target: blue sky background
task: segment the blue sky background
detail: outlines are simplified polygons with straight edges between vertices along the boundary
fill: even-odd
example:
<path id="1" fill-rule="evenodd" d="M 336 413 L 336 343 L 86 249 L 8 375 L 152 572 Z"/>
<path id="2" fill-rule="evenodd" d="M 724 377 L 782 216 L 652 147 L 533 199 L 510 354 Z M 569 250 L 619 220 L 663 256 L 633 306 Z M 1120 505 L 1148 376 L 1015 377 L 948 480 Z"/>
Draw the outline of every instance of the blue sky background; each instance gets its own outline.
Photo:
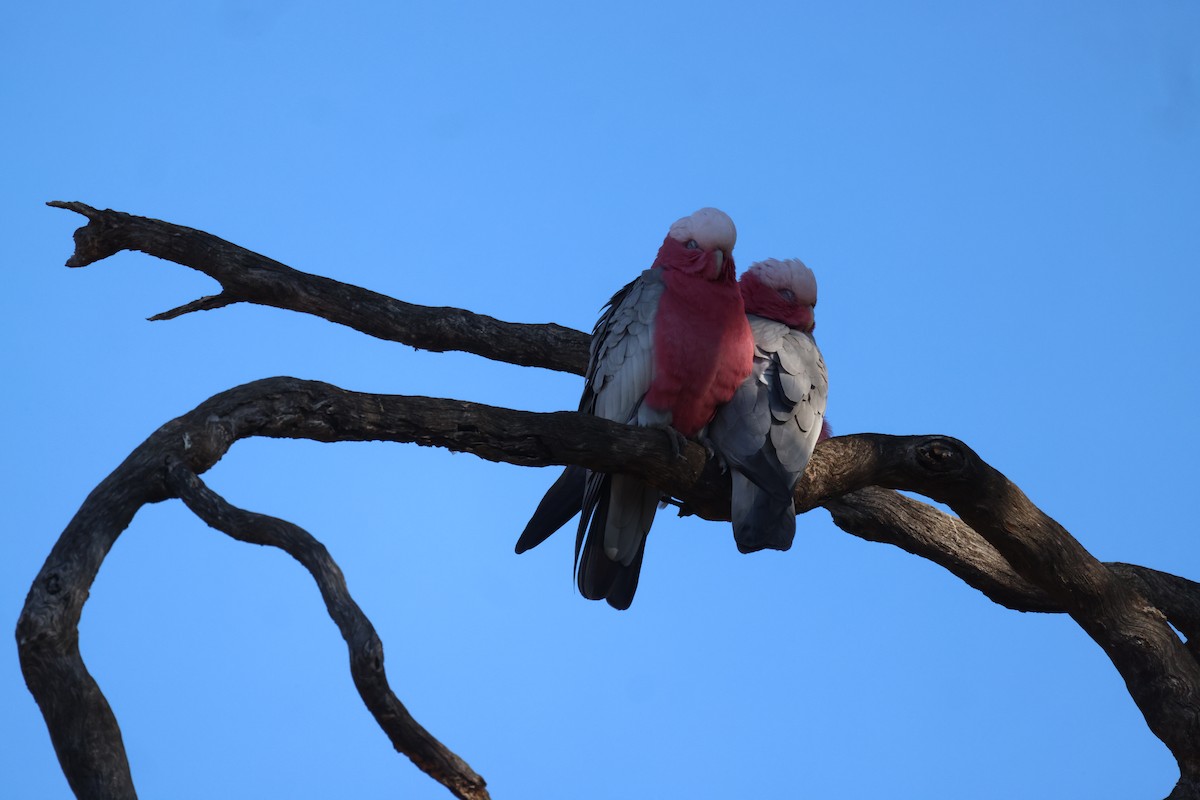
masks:
<path id="1" fill-rule="evenodd" d="M 8 8 L 0 33 L 5 291 L 0 298 L 6 442 L 0 462 L 7 518 L 0 557 L 0 618 L 14 624 L 31 579 L 84 496 L 155 428 L 219 391 L 262 376 L 293 375 L 364 391 L 439 395 L 539 411 L 575 407 L 580 378 L 385 343 L 297 314 L 245 305 L 154 324 L 144 318 L 215 290 L 201 274 L 127 252 L 82 271 L 62 268 L 81 217 L 42 204 L 71 199 L 198 227 L 292 265 L 418 303 L 460 306 L 506 319 L 590 328 L 604 300 L 650 262 L 670 221 L 706 204 L 726 209 L 740 228 L 735 258 L 804 257 L 821 282 L 817 333 L 831 371 L 830 416 L 837 432 L 946 433 L 965 439 L 1097 555 L 1200 578 L 1200 552 L 1184 504 L 1195 492 L 1200 216 L 1200 6 L 1192 2 L 416 4 L 409 3 L 25 3 Z M 804 517 L 791 552 L 739 556 L 726 525 L 659 517 L 633 610 L 622 614 L 573 593 L 569 534 L 518 559 L 511 545 L 554 474 L 409 445 L 240 442 L 206 479 L 233 503 L 300 523 L 328 546 L 385 642 L 390 680 L 415 716 L 487 778 L 495 798 L 737 797 L 1162 798 L 1178 776 L 1169 752 L 1149 731 L 1108 659 L 1069 619 L 1004 611 L 929 562 L 840 533 L 820 509 Z M 119 717 L 141 797 L 449 797 L 391 748 L 353 691 L 343 645 L 308 575 L 284 554 L 227 540 L 171 502 L 142 510 L 106 561 L 81 620 L 82 653 Z M 0 663 L 0 784 L 11 798 L 70 796 L 10 642 Z"/>

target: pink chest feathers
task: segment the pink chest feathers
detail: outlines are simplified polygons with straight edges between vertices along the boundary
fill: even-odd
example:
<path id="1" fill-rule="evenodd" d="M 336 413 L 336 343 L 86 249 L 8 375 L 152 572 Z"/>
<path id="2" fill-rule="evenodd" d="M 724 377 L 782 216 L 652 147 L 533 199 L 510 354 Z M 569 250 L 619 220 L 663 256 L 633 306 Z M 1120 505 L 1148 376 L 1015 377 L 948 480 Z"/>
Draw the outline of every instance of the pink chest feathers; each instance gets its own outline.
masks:
<path id="1" fill-rule="evenodd" d="M 751 370 L 753 359 L 753 336 L 746 318 L 742 299 L 736 284 L 724 281 L 708 281 L 697 277 L 669 272 L 664 275 L 667 285 L 657 310 L 654 338 L 654 377 L 645 400 L 652 408 L 671 411 L 673 427 L 685 436 L 694 437 L 711 419 L 717 407 L 730 399 Z"/>

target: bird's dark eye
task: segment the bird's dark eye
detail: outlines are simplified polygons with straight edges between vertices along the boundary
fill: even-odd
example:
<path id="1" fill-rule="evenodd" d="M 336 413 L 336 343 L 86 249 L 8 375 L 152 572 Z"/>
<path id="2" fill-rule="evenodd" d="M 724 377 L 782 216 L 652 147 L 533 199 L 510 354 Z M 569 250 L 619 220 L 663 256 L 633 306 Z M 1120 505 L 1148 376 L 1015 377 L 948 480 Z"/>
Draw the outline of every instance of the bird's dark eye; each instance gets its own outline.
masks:
<path id="1" fill-rule="evenodd" d="M 779 295 L 787 302 L 794 302 L 795 298 L 795 294 L 789 289 L 785 288 L 777 290 Z"/>
<path id="2" fill-rule="evenodd" d="M 687 249 L 698 249 L 700 245 L 693 239 L 688 241 L 685 245 Z"/>

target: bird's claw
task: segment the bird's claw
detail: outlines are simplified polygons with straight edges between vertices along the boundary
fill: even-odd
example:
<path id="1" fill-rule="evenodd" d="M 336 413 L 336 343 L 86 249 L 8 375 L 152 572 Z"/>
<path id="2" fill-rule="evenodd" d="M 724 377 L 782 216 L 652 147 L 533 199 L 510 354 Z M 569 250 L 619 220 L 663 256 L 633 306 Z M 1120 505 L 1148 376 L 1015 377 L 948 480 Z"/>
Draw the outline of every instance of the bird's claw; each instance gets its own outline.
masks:
<path id="1" fill-rule="evenodd" d="M 678 510 L 678 516 L 683 517 L 690 516 L 695 513 L 685 503 L 669 496 L 663 496 L 659 503 L 659 510 L 663 509 L 669 506 L 675 506 Z"/>
<path id="2" fill-rule="evenodd" d="M 661 429 L 667 434 L 674 458 L 678 459 L 682 458 L 682 451 L 688 440 L 680 432 L 670 425 L 664 425 Z"/>
<path id="3" fill-rule="evenodd" d="M 719 466 L 721 475 L 728 472 L 728 463 L 722 454 L 718 451 L 713 442 L 703 431 L 698 438 L 699 442 L 704 446 L 708 458 L 713 459 L 715 458 Z"/>

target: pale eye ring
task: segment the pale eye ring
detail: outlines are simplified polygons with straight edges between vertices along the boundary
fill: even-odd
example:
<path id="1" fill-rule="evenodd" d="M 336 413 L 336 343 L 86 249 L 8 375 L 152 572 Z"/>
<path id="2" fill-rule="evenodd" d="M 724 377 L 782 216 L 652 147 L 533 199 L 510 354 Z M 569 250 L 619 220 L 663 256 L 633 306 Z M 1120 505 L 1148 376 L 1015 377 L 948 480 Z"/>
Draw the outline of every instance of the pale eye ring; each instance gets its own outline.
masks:
<path id="1" fill-rule="evenodd" d="M 692 239 L 685 244 L 687 249 L 698 249 L 699 246 L 696 240 Z"/>
<path id="2" fill-rule="evenodd" d="M 789 289 L 784 288 L 778 290 L 778 294 L 786 301 L 790 303 L 795 301 L 795 294 Z"/>

